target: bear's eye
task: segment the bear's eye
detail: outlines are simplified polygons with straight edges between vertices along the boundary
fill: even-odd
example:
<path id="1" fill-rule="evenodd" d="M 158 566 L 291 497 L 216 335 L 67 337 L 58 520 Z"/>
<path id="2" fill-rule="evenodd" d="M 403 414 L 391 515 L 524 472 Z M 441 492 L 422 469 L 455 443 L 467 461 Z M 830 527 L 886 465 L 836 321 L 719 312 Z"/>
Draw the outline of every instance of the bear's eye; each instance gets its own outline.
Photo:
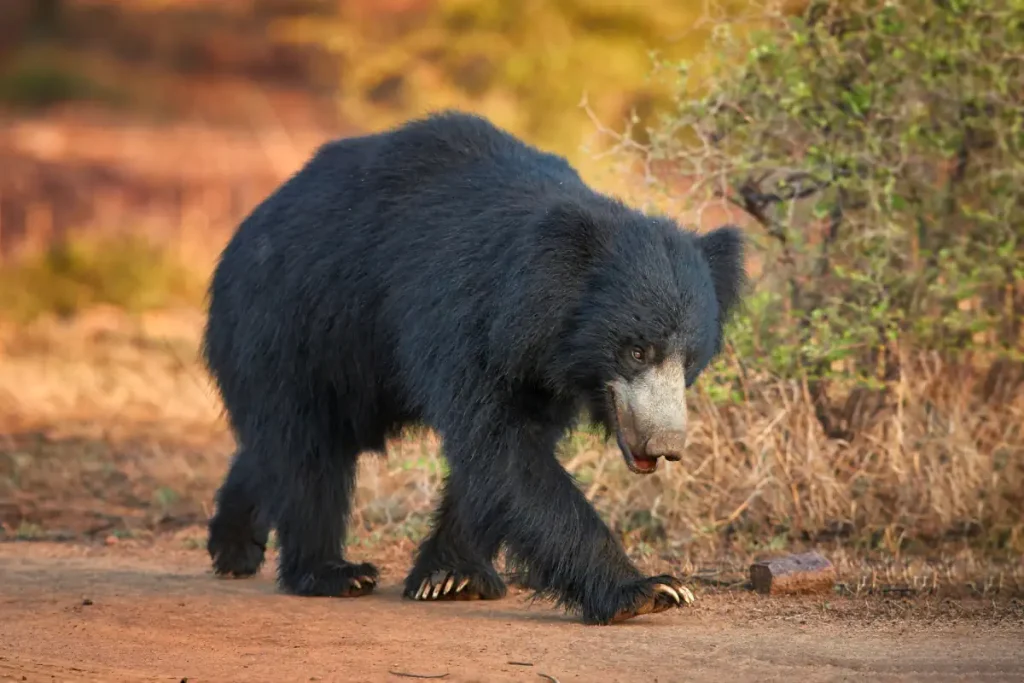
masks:
<path id="1" fill-rule="evenodd" d="M 647 356 L 646 351 L 642 347 L 638 346 L 634 346 L 631 350 L 631 355 L 634 360 L 641 363 L 645 362 Z"/>

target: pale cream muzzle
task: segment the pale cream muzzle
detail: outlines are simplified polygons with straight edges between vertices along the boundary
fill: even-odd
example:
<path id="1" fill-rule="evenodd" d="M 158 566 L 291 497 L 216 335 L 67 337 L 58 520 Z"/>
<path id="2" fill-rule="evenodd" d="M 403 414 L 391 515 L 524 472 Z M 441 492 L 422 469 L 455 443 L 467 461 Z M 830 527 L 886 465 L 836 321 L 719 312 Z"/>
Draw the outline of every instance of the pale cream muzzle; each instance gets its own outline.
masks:
<path id="1" fill-rule="evenodd" d="M 687 410 L 685 397 L 686 385 L 685 369 L 682 360 L 674 356 L 646 370 L 631 381 L 619 379 L 609 384 L 613 406 L 617 442 L 628 466 L 634 473 L 647 474 L 656 471 L 659 457 L 678 462 L 686 445 Z"/>

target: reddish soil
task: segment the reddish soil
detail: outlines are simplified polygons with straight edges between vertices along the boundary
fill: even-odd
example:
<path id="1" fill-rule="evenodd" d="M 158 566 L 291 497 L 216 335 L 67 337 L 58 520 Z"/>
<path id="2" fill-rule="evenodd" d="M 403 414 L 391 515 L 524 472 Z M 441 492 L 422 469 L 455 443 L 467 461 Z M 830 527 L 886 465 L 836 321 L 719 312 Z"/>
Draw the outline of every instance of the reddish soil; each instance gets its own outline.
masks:
<path id="1" fill-rule="evenodd" d="M 278 681 L 398 681 L 430 676 L 449 681 L 518 681 L 843 680 L 1018 681 L 1024 679 L 1024 622 L 1020 603 L 986 604 L 842 598 L 830 600 L 775 600 L 744 593 L 698 591 L 698 603 L 688 610 L 647 616 L 613 627 L 588 627 L 542 603 L 531 604 L 517 591 L 501 602 L 418 604 L 400 599 L 403 564 L 382 561 L 382 584 L 376 595 L 355 599 L 304 599 L 279 594 L 268 567 L 254 580 L 218 580 L 209 573 L 204 552 L 166 539 L 146 546 L 123 543 L 106 546 L 19 542 L 0 544 L 0 681 Z"/>
<path id="2" fill-rule="evenodd" d="M 439 483 L 426 466 L 436 458 L 436 443 L 399 442 L 386 459 L 369 459 L 362 465 L 350 556 L 376 562 L 383 572 L 379 592 L 360 599 L 305 599 L 279 594 L 273 582 L 273 560 L 255 580 L 228 581 L 212 577 L 203 547 L 209 508 L 233 447 L 213 394 L 194 363 L 197 316 L 145 316 L 131 325 L 118 315 L 96 313 L 67 325 L 52 323 L 0 335 L 0 680 L 27 681 L 404 681 L 397 673 L 446 676 L 445 681 L 557 681 L 846 680 L 1024 680 L 1024 607 L 1018 570 L 986 571 L 988 559 L 963 556 L 984 596 L 955 599 L 898 590 L 814 598 L 760 597 L 744 590 L 691 583 L 698 600 L 693 607 L 608 627 L 590 627 L 516 590 L 501 602 L 425 604 L 401 600 L 399 587 Z M 645 570 L 691 575 L 678 561 L 652 559 Z M 874 571 L 846 561 L 840 580 L 852 585 Z M 879 582 L 909 583 L 917 574 L 909 570 L 878 576 Z M 742 581 L 743 561 L 727 572 Z"/>

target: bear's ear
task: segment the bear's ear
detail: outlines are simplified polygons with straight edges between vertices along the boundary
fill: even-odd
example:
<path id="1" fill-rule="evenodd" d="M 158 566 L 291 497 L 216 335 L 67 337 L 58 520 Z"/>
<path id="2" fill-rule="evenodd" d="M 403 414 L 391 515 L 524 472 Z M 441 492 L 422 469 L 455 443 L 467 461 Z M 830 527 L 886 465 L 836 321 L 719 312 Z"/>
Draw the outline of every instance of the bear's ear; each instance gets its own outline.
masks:
<path id="1" fill-rule="evenodd" d="M 742 233 L 738 227 L 730 225 L 724 225 L 698 237 L 698 244 L 708 263 L 716 295 L 723 320 L 727 317 L 738 301 L 741 289 L 746 281 L 744 261 L 744 241 Z"/>
<path id="2" fill-rule="evenodd" d="M 571 201 L 561 201 L 546 208 L 541 219 L 540 238 L 545 250 L 570 263 L 576 268 L 588 268 L 606 253 L 609 236 L 599 217 L 586 207 Z"/>

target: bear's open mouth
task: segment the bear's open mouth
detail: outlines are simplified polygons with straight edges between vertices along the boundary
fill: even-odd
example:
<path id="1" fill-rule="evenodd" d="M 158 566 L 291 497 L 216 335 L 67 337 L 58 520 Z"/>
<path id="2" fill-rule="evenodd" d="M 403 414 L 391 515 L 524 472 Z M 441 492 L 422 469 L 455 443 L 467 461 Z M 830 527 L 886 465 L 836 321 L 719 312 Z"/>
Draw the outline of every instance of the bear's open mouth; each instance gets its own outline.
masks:
<path id="1" fill-rule="evenodd" d="M 619 406 L 613 389 L 610 385 L 607 389 L 607 398 L 608 404 L 606 412 L 609 417 L 616 436 L 616 440 L 628 469 L 637 474 L 650 474 L 656 471 L 658 466 L 658 459 L 634 454 L 624 436 L 619 417 Z"/>
<path id="2" fill-rule="evenodd" d="M 633 472 L 639 474 L 650 474 L 656 471 L 658 464 L 658 459 L 635 455 L 625 443 L 620 430 L 616 430 L 617 441 L 627 466 Z"/>

